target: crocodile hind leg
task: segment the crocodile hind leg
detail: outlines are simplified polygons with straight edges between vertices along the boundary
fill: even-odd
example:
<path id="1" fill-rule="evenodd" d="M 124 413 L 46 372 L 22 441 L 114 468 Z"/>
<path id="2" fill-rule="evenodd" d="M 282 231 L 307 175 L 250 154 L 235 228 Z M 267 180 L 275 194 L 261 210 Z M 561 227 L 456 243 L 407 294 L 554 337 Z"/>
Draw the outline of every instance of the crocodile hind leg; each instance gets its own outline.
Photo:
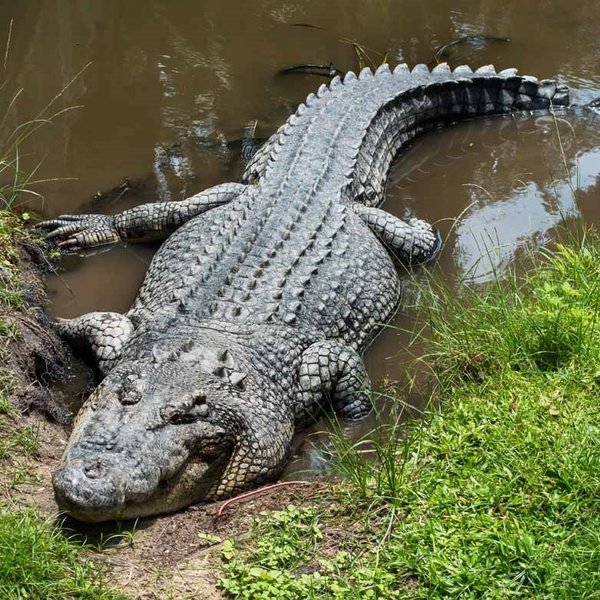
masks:
<path id="1" fill-rule="evenodd" d="M 244 192 L 246 186 L 242 184 L 226 183 L 211 188 L 182 201 L 150 203 L 135 207 L 116 215 L 85 214 L 81 215 L 66 215 L 40 223 L 38 227 L 46 232 L 45 237 L 49 240 L 57 240 L 59 248 L 73 252 L 95 247 L 114 244 L 120 241 L 142 241 L 150 239 L 163 239 L 179 227 L 191 219 L 211 209 L 230 202 Z"/>
<path id="2" fill-rule="evenodd" d="M 73 319 L 58 319 L 58 330 L 60 335 L 73 346 L 83 348 L 91 353 L 96 362 L 101 375 L 105 375 L 119 359 L 124 345 L 130 337 L 134 327 L 128 318 L 118 313 L 110 312 L 92 312 Z"/>
<path id="3" fill-rule="evenodd" d="M 370 380 L 366 372 L 362 358 L 350 347 L 340 342 L 332 341 L 322 341 L 313 344 L 303 352 L 299 375 L 300 397 L 296 415 L 297 424 L 306 425 L 315 419 L 328 402 L 339 415 L 345 419 L 352 420 L 360 419 L 370 413 L 372 409 L 370 394 Z"/>
<path id="4" fill-rule="evenodd" d="M 429 261 L 436 257 L 441 247 L 441 239 L 438 231 L 425 221 L 414 218 L 403 220 L 381 209 L 354 204 L 355 211 L 384 245 L 406 266 Z"/>

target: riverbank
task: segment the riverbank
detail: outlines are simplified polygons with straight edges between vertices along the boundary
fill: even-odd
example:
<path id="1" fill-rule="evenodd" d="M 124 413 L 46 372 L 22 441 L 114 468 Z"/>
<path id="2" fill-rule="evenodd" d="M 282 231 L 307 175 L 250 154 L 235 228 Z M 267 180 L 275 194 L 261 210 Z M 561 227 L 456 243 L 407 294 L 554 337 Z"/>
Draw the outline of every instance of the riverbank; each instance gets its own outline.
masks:
<path id="1" fill-rule="evenodd" d="M 262 493 L 244 504 L 244 513 L 231 509 L 218 516 L 219 505 L 200 505 L 177 513 L 139 521 L 90 526 L 59 518 L 51 487 L 51 477 L 66 443 L 70 416 L 61 401 L 55 398 L 48 384 L 53 377 L 61 378 L 66 359 L 65 350 L 42 309 L 46 301 L 39 263 L 47 261 L 30 233 L 27 221 L 11 212 L 0 210 L 0 597 L 8 599 L 54 600 L 87 598 L 97 600 L 184 598 L 219 598 L 223 596 L 217 588 L 219 549 L 224 539 L 244 537 L 259 513 L 283 508 L 291 502 L 302 503 L 322 487 L 320 483 Z"/>
<path id="2" fill-rule="evenodd" d="M 587 598 L 596 597 L 600 588 L 600 402 L 600 331 L 598 321 L 600 302 L 600 242 L 596 237 L 536 254 L 532 274 L 482 288 L 449 290 L 435 283 L 422 291 L 418 311 L 431 339 L 425 362 L 430 365 L 439 409 L 405 429 L 399 422 L 369 436 L 373 443 L 350 445 L 339 438 L 335 444 L 339 471 L 345 478 L 327 500 L 293 506 L 264 518 L 248 540 L 225 542 L 221 586 L 233 598 Z M 407 441 L 398 443 L 399 432 Z"/>
<path id="3" fill-rule="evenodd" d="M 39 265 L 45 259 L 26 229 L 26 220 L 6 210 L 0 211 L 0 596 L 7 599 L 28 598 L 34 599 L 91 598 L 102 600 L 115 600 L 122 596 L 109 590 L 103 581 L 103 570 L 89 560 L 83 546 L 69 542 L 64 533 L 53 524 L 48 512 L 55 513 L 54 507 L 38 507 L 38 498 L 49 485 L 49 464 L 57 460 L 66 439 L 64 425 L 69 417 L 67 410 L 52 394 L 46 384 L 62 370 L 66 352 L 41 308 L 45 300 Z"/>

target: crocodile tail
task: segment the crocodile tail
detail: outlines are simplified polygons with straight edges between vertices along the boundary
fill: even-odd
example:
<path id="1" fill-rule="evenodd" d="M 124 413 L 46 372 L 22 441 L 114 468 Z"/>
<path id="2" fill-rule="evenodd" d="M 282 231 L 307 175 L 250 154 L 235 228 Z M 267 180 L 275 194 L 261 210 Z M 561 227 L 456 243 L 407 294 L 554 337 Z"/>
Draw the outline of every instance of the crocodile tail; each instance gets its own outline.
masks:
<path id="1" fill-rule="evenodd" d="M 345 131 L 340 137 L 345 143 L 337 145 L 337 151 L 345 154 L 355 148 L 357 153 L 341 157 L 337 163 L 346 162 L 349 175 L 372 187 L 373 205 L 379 202 L 391 160 L 404 144 L 421 132 L 432 128 L 443 122 L 467 118 L 522 111 L 545 110 L 569 104 L 568 87 L 551 80 L 518 75 L 516 69 L 507 69 L 497 73 L 492 65 L 484 66 L 474 71 L 469 66 L 460 66 L 452 70 L 443 62 L 431 70 L 425 65 L 416 65 L 412 70 L 404 63 L 392 69 L 385 63 L 374 72 L 367 67 L 357 75 L 351 71 L 341 77 L 335 76 L 328 85 L 322 84 L 317 92 L 309 94 L 306 99 L 259 151 L 255 155 L 244 172 L 243 181 L 250 182 L 263 177 L 286 146 L 290 157 L 285 164 L 291 164 L 293 154 L 309 140 L 325 128 L 338 125 L 343 119 Z M 362 160 L 361 155 L 366 155 L 367 161 Z"/>
<path id="2" fill-rule="evenodd" d="M 442 115 L 444 107 L 458 114 L 495 114 L 509 111 L 530 110 L 545 110 L 569 104 L 568 87 L 552 79 L 540 79 L 525 75 L 519 75 L 517 69 L 511 68 L 497 72 L 493 65 L 486 65 L 474 70 L 463 64 L 453 70 L 444 62 L 431 69 L 420 63 L 411 69 L 404 63 L 396 66 L 392 71 L 388 64 L 383 64 L 374 72 L 367 66 L 357 75 L 349 71 L 342 81 L 337 78 L 332 81 L 328 90 L 322 85 L 317 94 L 317 98 L 325 97 L 342 83 L 347 88 L 356 86 L 356 95 L 365 98 L 365 89 L 373 88 L 378 91 L 370 97 L 378 108 L 390 102 L 399 102 L 412 95 L 438 96 L 439 115 L 432 113 L 433 117 Z"/>
<path id="3" fill-rule="evenodd" d="M 361 81 L 363 85 L 363 98 L 367 89 L 375 90 L 370 96 L 371 112 L 354 144 L 357 150 L 349 170 L 351 182 L 347 190 L 348 196 L 370 206 L 376 206 L 382 201 L 385 184 L 390 165 L 399 151 L 416 136 L 441 124 L 462 119 L 527 111 L 546 111 L 569 105 L 569 92 L 567 87 L 553 80 L 518 75 L 516 68 L 497 72 L 491 64 L 473 71 L 469 66 L 460 66 L 452 70 L 443 62 L 431 70 L 425 65 L 417 65 L 411 71 L 406 64 L 399 64 L 392 72 L 388 65 L 382 65 L 374 73 L 364 68 L 359 75 L 344 79 L 344 84 L 356 85 L 358 95 Z"/>

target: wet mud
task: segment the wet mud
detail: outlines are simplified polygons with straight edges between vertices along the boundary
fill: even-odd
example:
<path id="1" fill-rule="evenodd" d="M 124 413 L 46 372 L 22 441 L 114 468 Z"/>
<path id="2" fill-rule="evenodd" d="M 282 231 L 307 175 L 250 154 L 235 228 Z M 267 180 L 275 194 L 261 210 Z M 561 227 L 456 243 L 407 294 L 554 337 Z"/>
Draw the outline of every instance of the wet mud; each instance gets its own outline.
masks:
<path id="1" fill-rule="evenodd" d="M 23 242 L 19 247 L 15 264 L 23 291 L 23 308 L 4 306 L 2 313 L 2 325 L 8 329 L 3 332 L 3 343 L 8 344 L 1 351 L 6 360 L 0 367 L 3 376 L 8 377 L 7 386 L 11 405 L 22 415 L 33 415 L 62 427 L 71 421 L 71 408 L 61 395 L 53 393 L 53 385 L 57 382 L 63 380 L 68 372 L 70 361 L 68 350 L 54 330 L 52 321 L 45 312 L 48 303 L 45 291 L 44 279 L 48 269 L 48 263 L 41 249 L 33 242 Z M 0 284 L 5 285 L 4 277 L 17 276 L 4 267 L 5 272 L 0 273 Z"/>

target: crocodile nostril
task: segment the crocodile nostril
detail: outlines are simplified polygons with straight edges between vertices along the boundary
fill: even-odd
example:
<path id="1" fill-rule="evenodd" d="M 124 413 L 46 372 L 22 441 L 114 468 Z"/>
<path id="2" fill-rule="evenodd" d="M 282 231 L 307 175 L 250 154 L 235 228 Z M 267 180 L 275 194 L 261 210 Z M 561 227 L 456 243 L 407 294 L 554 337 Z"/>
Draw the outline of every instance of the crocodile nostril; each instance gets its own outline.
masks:
<path id="1" fill-rule="evenodd" d="M 97 479 L 101 478 L 105 475 L 106 471 L 103 465 L 99 459 L 85 466 L 83 470 L 86 476 L 90 479 Z"/>

